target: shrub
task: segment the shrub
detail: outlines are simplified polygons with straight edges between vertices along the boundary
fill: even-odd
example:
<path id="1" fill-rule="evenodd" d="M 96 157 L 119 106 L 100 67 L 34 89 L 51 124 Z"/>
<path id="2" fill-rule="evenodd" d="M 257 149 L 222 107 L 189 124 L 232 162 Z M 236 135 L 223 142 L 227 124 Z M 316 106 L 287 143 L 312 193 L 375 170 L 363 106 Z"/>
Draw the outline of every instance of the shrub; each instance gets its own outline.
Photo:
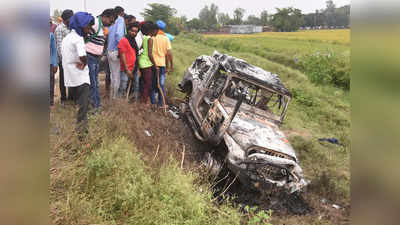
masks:
<path id="1" fill-rule="evenodd" d="M 318 52 L 317 53 L 304 57 L 301 63 L 301 69 L 303 70 L 313 83 L 320 84 L 332 84 L 340 88 L 347 90 L 349 90 L 350 84 L 350 68 L 345 64 L 344 60 L 338 57 L 332 52 L 326 54 L 322 54 Z"/>

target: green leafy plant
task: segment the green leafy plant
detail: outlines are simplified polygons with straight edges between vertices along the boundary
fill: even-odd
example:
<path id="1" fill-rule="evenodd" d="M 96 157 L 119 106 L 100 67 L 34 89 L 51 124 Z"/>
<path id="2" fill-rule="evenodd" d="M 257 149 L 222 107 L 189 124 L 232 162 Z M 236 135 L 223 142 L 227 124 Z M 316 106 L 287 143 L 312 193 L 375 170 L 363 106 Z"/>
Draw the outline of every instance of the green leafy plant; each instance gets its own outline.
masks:
<path id="1" fill-rule="evenodd" d="M 249 216 L 248 224 L 251 225 L 256 225 L 260 224 L 267 225 L 272 225 L 272 224 L 268 222 L 270 221 L 272 214 L 272 210 L 265 211 L 263 210 L 258 210 L 257 206 L 249 207 L 247 204 L 244 209 L 248 212 L 248 218 Z"/>

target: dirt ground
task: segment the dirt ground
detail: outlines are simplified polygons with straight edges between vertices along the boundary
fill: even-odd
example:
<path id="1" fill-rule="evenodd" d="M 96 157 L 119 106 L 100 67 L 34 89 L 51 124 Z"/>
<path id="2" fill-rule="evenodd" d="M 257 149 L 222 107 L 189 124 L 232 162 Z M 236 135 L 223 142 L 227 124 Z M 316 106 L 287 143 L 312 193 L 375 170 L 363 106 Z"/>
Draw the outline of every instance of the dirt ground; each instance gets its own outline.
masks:
<path id="1" fill-rule="evenodd" d="M 111 116 L 122 119 L 126 127 L 129 131 L 128 138 L 134 142 L 138 150 L 142 153 L 143 159 L 150 167 L 157 169 L 172 157 L 181 162 L 184 152 L 183 169 L 197 172 L 202 171 L 202 161 L 205 153 L 209 152 L 221 158 L 221 154 L 218 154 L 219 149 L 200 142 L 194 136 L 191 129 L 187 124 L 182 116 L 176 120 L 169 112 L 165 113 L 160 108 L 156 111 L 144 107 L 139 103 L 128 103 L 126 99 L 121 99 L 114 101 L 104 99 L 104 74 L 100 74 L 100 90 L 103 110 L 101 116 Z M 299 224 L 295 221 L 301 221 L 305 224 L 314 224 L 315 221 L 323 219 L 329 221 L 333 224 L 349 224 L 349 207 L 345 207 L 339 210 L 332 207 L 332 203 L 322 201 L 323 197 L 310 192 L 305 189 L 302 193 L 290 195 L 283 193 L 268 195 L 250 191 L 243 187 L 239 182 L 235 181 L 225 194 L 227 196 L 235 197 L 234 203 L 243 210 L 244 205 L 255 206 L 264 210 L 273 209 L 274 224 Z M 216 197 L 233 181 L 234 177 L 227 169 L 223 169 L 216 179 L 221 181 L 214 189 Z M 57 85 L 55 91 L 56 96 L 55 101 L 55 107 L 59 106 L 58 102 L 59 90 Z M 172 101 L 168 100 L 168 105 L 178 105 L 178 101 Z M 219 197 L 218 200 L 223 201 L 224 197 Z M 116 127 L 110 127 L 110 129 L 119 129 Z M 290 130 L 289 135 L 294 132 Z"/>

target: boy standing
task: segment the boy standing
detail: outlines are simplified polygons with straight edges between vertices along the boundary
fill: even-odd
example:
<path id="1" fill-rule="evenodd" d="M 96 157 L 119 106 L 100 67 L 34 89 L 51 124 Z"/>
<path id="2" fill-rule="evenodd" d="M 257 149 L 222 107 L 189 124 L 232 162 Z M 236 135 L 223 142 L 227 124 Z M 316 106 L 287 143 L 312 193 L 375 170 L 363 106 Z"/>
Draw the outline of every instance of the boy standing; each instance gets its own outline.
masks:
<path id="1" fill-rule="evenodd" d="M 90 26 L 94 21 L 94 17 L 90 14 L 86 12 L 79 12 L 71 17 L 70 25 L 71 31 L 64 39 L 61 47 L 62 59 L 64 67 L 64 75 L 65 85 L 73 90 L 79 107 L 79 110 L 77 114 L 77 126 L 79 134 L 87 133 L 87 113 L 89 101 L 90 89 L 90 83 L 89 70 L 87 66 L 87 58 L 84 38 L 90 31 Z"/>

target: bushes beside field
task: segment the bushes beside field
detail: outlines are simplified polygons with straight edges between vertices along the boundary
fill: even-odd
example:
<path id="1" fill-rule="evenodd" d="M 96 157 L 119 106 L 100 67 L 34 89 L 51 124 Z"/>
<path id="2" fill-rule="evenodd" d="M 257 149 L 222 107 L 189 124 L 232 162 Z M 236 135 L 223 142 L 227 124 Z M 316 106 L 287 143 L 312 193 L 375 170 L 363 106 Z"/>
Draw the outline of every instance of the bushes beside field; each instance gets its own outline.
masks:
<path id="1" fill-rule="evenodd" d="M 350 60 L 348 56 L 344 56 L 334 51 L 326 50 L 322 51 L 302 53 L 296 56 L 286 50 L 281 52 L 278 47 L 268 47 L 256 41 L 252 43 L 244 42 L 245 39 L 223 36 L 219 38 L 215 36 L 209 37 L 194 33 L 187 33 L 182 36 L 208 46 L 234 52 L 248 52 L 266 58 L 271 61 L 279 63 L 294 69 L 300 70 L 306 74 L 312 82 L 321 85 L 332 85 L 349 91 L 350 86 Z M 262 40 L 262 42 L 267 43 L 269 38 L 260 39 L 258 36 L 253 36 L 258 40 Z M 306 40 L 297 40 L 300 46 Z M 296 52 L 296 48 L 293 48 L 292 52 Z M 285 40 L 292 42 L 296 40 Z M 327 46 L 332 44 L 330 43 L 326 43 Z M 252 37 L 249 34 L 248 37 Z"/>

